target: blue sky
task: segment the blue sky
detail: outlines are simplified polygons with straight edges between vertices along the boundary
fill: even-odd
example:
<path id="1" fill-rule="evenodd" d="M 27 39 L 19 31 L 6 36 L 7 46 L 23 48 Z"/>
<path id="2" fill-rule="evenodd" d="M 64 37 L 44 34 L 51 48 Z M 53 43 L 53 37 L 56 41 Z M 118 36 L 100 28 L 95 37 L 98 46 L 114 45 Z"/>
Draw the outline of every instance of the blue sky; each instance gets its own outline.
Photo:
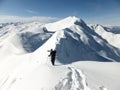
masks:
<path id="1" fill-rule="evenodd" d="M 107 24 L 120 24 L 120 0 L 0 0 L 0 15 L 6 15 L 28 17 L 35 16 L 39 16 L 54 17 L 63 18 L 69 16 L 76 16 L 83 19 L 85 22 L 90 23 Z"/>

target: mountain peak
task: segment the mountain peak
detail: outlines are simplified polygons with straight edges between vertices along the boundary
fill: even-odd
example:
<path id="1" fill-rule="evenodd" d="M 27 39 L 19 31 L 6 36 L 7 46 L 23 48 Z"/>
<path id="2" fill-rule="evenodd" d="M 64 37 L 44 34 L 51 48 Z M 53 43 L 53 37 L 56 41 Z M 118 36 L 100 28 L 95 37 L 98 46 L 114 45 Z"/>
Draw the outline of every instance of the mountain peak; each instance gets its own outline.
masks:
<path id="1" fill-rule="evenodd" d="M 77 22 L 82 23 L 83 21 L 83 20 L 75 16 L 70 16 L 60 21 L 65 21 L 63 22 L 68 21 L 70 21 L 67 23 L 75 24 Z"/>
<path id="2" fill-rule="evenodd" d="M 70 16 L 68 17 L 63 19 L 59 21 L 45 25 L 47 29 L 51 31 L 55 31 L 63 29 L 68 28 L 74 25 L 86 25 L 82 19 L 81 21 L 81 19 L 74 16 Z"/>

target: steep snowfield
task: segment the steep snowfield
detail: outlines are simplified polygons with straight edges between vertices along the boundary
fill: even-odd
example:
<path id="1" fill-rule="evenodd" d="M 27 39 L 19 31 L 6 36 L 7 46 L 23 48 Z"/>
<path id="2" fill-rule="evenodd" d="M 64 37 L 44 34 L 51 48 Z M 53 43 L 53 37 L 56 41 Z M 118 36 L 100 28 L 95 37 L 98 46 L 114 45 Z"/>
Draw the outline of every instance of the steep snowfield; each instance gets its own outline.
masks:
<path id="1" fill-rule="evenodd" d="M 103 37 L 105 39 L 112 45 L 116 47 L 120 48 L 120 32 L 119 34 L 120 30 L 120 27 L 116 29 L 117 28 L 111 27 L 107 26 L 109 27 L 104 27 L 100 25 L 94 25 L 90 27 L 92 27 L 92 29 L 94 29 L 96 33 Z"/>
<path id="2" fill-rule="evenodd" d="M 0 85 L 0 90 L 118 90 L 120 89 L 119 85 L 120 81 L 119 77 L 120 75 L 120 70 L 118 69 L 120 66 L 118 61 L 120 61 L 120 49 L 114 47 L 110 44 L 98 34 L 88 27 L 85 22 L 78 18 L 74 17 L 69 17 L 64 19 L 57 22 L 44 25 L 38 22 L 22 23 L 16 23 L 6 25 L 0 29 Z M 57 65 L 53 66 L 51 64 L 48 50 L 57 49 L 56 64 Z M 106 62 L 108 61 L 116 61 L 114 62 Z"/>

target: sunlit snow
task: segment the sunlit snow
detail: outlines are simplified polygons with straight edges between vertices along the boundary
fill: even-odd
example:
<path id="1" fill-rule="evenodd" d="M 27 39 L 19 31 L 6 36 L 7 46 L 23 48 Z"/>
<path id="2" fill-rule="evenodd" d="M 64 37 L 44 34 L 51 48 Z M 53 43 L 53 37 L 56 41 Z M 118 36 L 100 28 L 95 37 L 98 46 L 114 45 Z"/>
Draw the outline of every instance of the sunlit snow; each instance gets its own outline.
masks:
<path id="1" fill-rule="evenodd" d="M 119 38 L 114 41 L 114 39 L 120 36 L 118 33 L 109 32 L 103 29 L 102 26 L 88 26 L 83 20 L 73 16 L 71 16 L 66 18 L 59 21 L 53 23 L 41 24 L 40 21 L 26 22 L 2 23 L 0 26 L 0 90 L 120 90 L 120 77 L 119 79 L 120 73 L 120 57 Z M 55 67 L 51 64 L 48 50 L 56 48 L 57 54 L 56 58 Z"/>

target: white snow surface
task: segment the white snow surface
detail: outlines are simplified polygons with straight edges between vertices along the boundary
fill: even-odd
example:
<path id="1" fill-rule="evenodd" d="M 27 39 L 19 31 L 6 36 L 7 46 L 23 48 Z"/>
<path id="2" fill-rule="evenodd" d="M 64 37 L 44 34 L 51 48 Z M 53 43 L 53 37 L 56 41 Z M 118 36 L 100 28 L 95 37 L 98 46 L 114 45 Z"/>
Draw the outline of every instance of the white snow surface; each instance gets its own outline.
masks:
<path id="1" fill-rule="evenodd" d="M 1 84 L 1 90 L 41 90 L 119 90 L 120 88 L 119 84 L 120 82 L 119 75 L 120 77 L 120 72 L 119 67 L 120 67 L 119 63 L 107 62 L 106 63 L 100 62 L 96 62 L 88 61 L 90 62 L 85 61 L 81 62 L 77 62 L 72 64 L 65 65 L 61 65 L 57 63 L 56 66 L 51 66 L 49 62 L 49 60 L 47 64 L 41 64 L 37 62 L 36 63 L 30 62 L 23 62 L 26 63 L 22 65 L 13 72 L 9 74 L 6 78 L 4 78 L 2 83 Z"/>
<path id="2" fill-rule="evenodd" d="M 120 49 L 111 45 L 111 44 L 107 42 L 105 38 L 103 38 L 98 34 L 88 27 L 85 22 L 78 18 L 74 17 L 69 17 L 59 21 L 44 25 L 38 22 L 22 23 L 18 23 L 8 24 L 0 28 L 0 90 L 120 90 L 120 85 L 119 87 L 120 80 L 119 75 L 120 77 L 120 62 L 119 64 L 120 58 Z M 57 51 L 55 66 L 51 65 L 48 49 L 56 49 Z"/>

